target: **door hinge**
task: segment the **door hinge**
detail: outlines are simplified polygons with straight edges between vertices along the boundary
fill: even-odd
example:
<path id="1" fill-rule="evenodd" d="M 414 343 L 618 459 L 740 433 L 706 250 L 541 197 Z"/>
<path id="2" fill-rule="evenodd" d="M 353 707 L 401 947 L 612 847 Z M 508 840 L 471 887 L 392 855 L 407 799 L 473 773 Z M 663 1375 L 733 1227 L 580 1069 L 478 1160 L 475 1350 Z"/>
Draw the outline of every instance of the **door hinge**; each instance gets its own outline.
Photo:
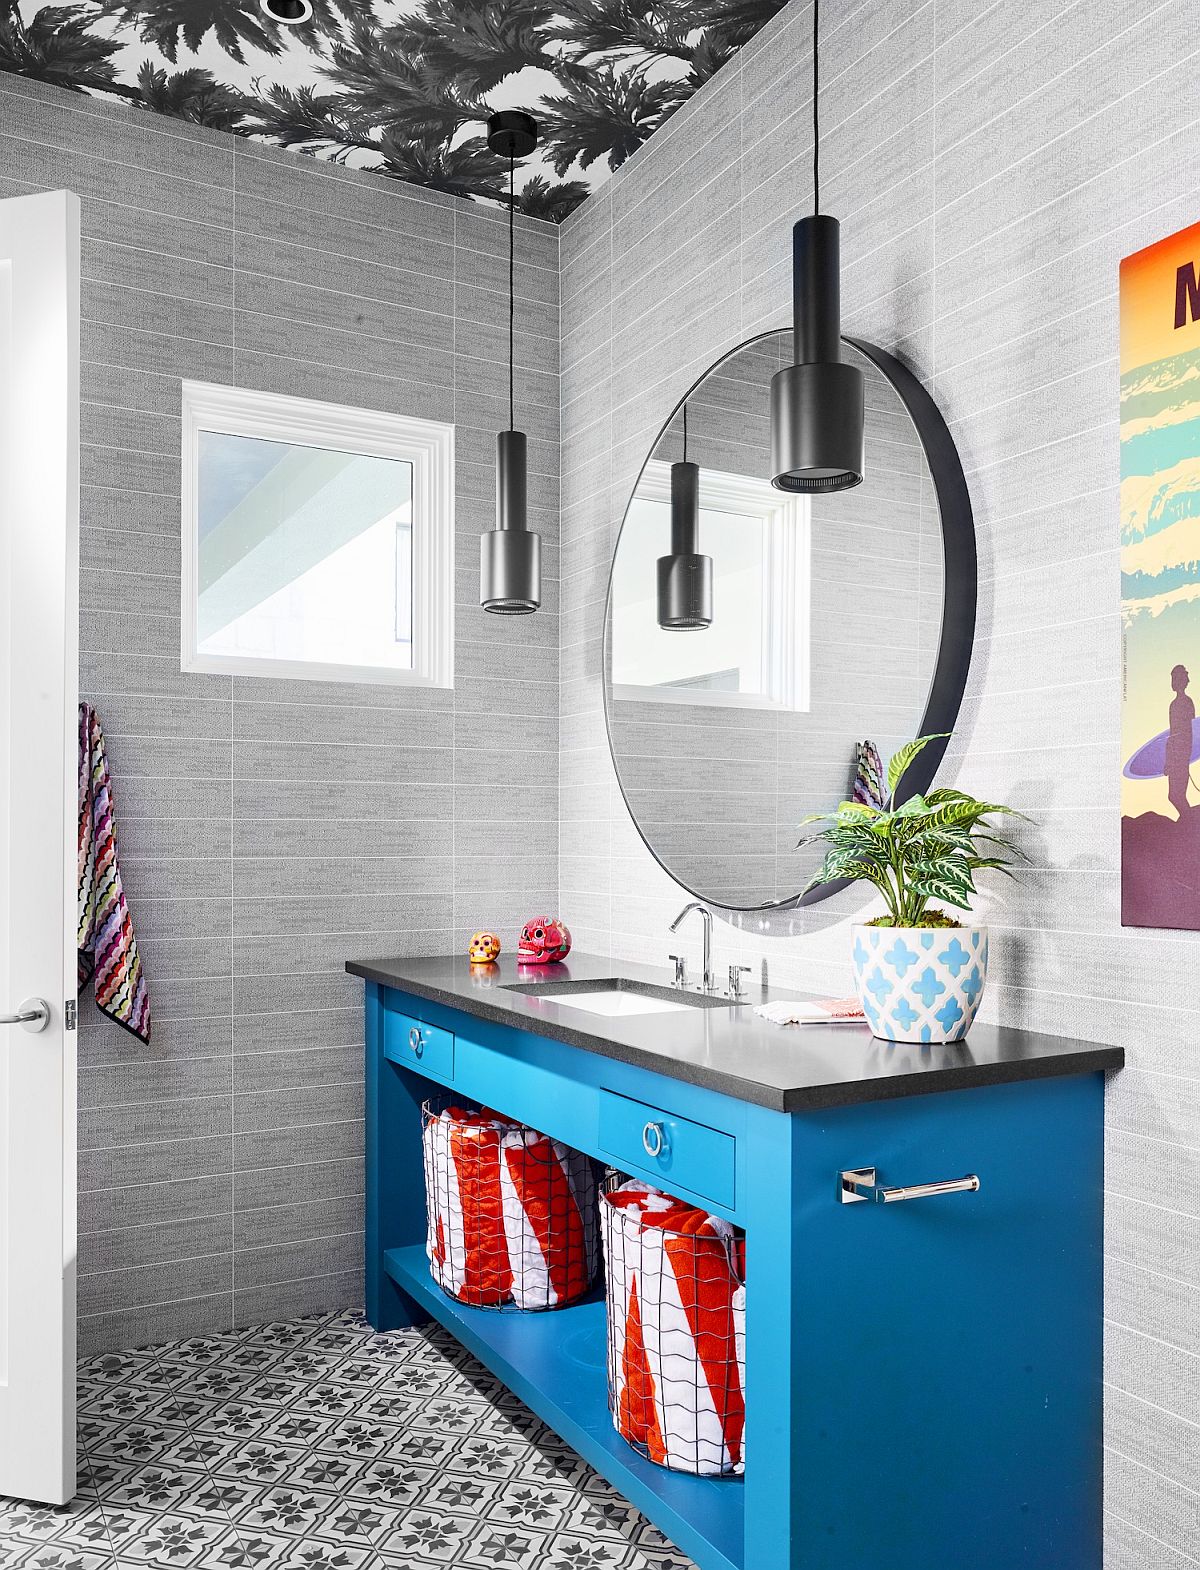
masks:
<path id="1" fill-rule="evenodd" d="M 64 1018 L 66 1030 L 75 1030 L 77 1019 L 77 1000 L 73 998 L 65 1001 L 64 1008 Z"/>

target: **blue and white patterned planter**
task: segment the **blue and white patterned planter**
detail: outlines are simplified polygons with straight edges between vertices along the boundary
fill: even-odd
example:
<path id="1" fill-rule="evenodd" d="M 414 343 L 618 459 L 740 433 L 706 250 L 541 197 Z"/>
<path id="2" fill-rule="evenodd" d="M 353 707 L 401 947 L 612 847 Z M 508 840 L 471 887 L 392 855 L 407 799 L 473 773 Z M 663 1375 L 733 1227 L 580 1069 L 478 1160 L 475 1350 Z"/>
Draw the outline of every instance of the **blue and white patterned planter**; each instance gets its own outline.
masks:
<path id="1" fill-rule="evenodd" d="M 984 989 L 988 955 L 988 928 L 924 929 L 856 925 L 852 928 L 854 969 L 857 991 L 873 1035 L 886 1040 L 909 1043 L 944 1043 L 962 1040 L 974 1020 Z"/>

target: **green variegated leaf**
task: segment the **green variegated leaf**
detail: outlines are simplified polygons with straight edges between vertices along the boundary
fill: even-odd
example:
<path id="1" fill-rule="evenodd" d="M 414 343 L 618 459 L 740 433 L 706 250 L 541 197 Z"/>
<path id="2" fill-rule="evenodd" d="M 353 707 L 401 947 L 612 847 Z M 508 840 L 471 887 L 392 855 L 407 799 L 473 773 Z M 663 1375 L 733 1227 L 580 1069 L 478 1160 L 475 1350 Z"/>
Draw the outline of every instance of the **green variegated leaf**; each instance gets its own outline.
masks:
<path id="1" fill-rule="evenodd" d="M 971 860 L 965 856 L 937 856 L 923 862 L 911 862 L 906 870 L 906 877 L 911 884 L 918 884 L 926 879 L 935 879 L 940 882 L 965 882 L 971 884 Z"/>
<path id="2" fill-rule="evenodd" d="M 884 878 L 879 869 L 866 862 L 848 858 L 827 859 L 820 869 L 810 880 L 803 892 L 837 880 L 846 879 L 853 881 L 866 880 L 882 888 L 884 884 Z"/>
<path id="3" fill-rule="evenodd" d="M 971 830 L 960 826 L 950 826 L 945 828 L 931 829 L 926 826 L 914 844 L 914 849 L 920 852 L 925 852 L 927 848 L 929 854 L 939 854 L 958 849 L 969 854 L 974 844 Z"/>
<path id="4" fill-rule="evenodd" d="M 904 774 L 914 760 L 929 743 L 938 739 L 945 739 L 949 733 L 937 733 L 915 739 L 901 747 L 891 758 L 888 763 L 887 778 L 889 793 L 893 795 Z"/>
<path id="5" fill-rule="evenodd" d="M 919 794 L 915 794 L 904 802 L 900 807 L 896 809 L 895 816 L 906 819 L 919 816 L 927 811 L 927 802 L 925 797 Z"/>
<path id="6" fill-rule="evenodd" d="M 802 837 L 798 842 L 800 846 L 823 841 L 838 849 L 845 847 L 859 849 L 872 855 L 885 855 L 880 839 L 868 823 L 846 822 Z"/>
<path id="7" fill-rule="evenodd" d="M 975 890 L 969 878 L 952 877 L 931 874 L 927 876 L 911 879 L 909 887 L 927 898 L 965 908 L 969 905 L 970 897 Z"/>
<path id="8" fill-rule="evenodd" d="M 858 827 L 848 826 L 837 834 L 835 838 L 826 837 L 836 850 L 847 849 L 866 856 L 870 859 L 887 860 L 886 844 L 868 827 Z"/>
<path id="9" fill-rule="evenodd" d="M 879 810 L 871 805 L 850 800 L 844 800 L 838 805 L 837 814 L 838 818 L 873 818 L 879 815 Z"/>
<path id="10" fill-rule="evenodd" d="M 874 878 L 883 875 L 885 868 L 884 864 L 868 855 L 859 854 L 852 851 L 836 851 L 826 856 L 822 869 L 827 879 L 845 877 L 869 877 Z"/>
<path id="11" fill-rule="evenodd" d="M 924 820 L 929 829 L 962 825 L 967 826 L 977 824 L 990 813 L 1000 810 L 992 804 L 980 802 L 969 797 L 944 803 L 934 808 Z"/>

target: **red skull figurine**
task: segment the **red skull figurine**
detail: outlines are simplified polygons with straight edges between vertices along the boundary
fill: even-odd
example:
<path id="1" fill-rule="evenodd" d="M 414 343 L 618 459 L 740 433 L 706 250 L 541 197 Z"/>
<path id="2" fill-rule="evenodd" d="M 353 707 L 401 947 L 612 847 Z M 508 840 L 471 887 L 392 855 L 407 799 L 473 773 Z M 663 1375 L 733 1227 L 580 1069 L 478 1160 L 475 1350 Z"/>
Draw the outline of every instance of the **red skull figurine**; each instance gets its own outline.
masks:
<path id="1" fill-rule="evenodd" d="M 551 964 L 565 959 L 571 949 L 571 936 L 566 924 L 556 917 L 538 916 L 527 922 L 521 930 L 518 945 L 518 962 L 524 964 Z"/>

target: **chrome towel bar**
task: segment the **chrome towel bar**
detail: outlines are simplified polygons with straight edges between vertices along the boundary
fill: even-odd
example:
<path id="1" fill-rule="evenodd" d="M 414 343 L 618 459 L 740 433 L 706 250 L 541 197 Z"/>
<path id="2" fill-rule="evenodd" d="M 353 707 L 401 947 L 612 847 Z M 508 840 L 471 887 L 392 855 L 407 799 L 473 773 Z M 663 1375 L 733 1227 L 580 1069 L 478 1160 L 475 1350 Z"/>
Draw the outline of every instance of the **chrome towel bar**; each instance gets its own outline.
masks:
<path id="1" fill-rule="evenodd" d="M 870 1201 L 887 1204 L 938 1195 L 962 1192 L 977 1192 L 980 1187 L 979 1176 L 972 1174 L 959 1179 L 934 1181 L 915 1185 L 885 1187 L 878 1185 L 876 1168 L 869 1167 L 860 1169 L 846 1169 L 839 1174 L 838 1195 L 841 1204 L 851 1204 Z"/>

